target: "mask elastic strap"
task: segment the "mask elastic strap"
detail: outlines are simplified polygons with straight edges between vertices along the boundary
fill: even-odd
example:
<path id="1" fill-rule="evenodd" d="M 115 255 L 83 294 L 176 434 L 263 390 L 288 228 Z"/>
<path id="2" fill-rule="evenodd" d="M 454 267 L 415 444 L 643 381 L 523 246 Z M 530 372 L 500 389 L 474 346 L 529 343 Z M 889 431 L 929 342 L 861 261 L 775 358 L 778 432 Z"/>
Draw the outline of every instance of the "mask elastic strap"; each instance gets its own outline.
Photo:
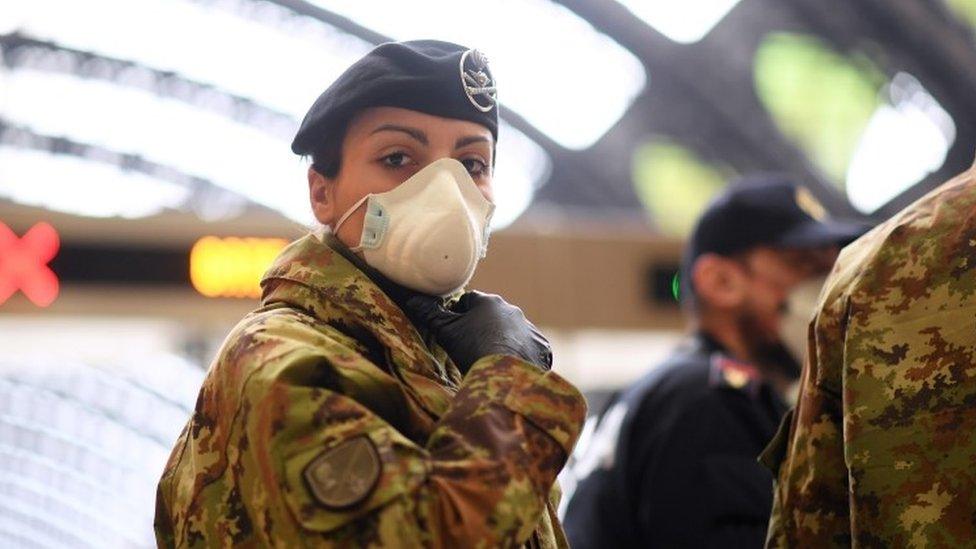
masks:
<path id="1" fill-rule="evenodd" d="M 357 210 L 373 195 L 368 194 L 359 200 L 350 208 L 342 215 L 332 230 L 335 235 L 339 230 L 342 224 Z"/>

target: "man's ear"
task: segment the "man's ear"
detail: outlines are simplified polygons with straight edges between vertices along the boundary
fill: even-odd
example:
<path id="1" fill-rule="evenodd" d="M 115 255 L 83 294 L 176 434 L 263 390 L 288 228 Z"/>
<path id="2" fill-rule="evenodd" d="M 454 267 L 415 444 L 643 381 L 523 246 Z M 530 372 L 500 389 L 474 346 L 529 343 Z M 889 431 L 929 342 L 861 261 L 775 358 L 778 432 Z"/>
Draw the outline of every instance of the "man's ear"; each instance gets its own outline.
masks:
<path id="1" fill-rule="evenodd" d="M 312 210 L 317 220 L 324 225 L 332 227 L 337 220 L 337 214 L 335 206 L 335 180 L 326 177 L 318 172 L 310 165 L 307 174 L 308 179 L 310 200 Z"/>
<path id="2" fill-rule="evenodd" d="M 747 282 L 745 274 L 740 266 L 734 260 L 715 254 L 702 254 L 695 260 L 691 274 L 695 292 L 706 306 L 722 309 L 729 309 L 739 307 L 746 298 Z"/>

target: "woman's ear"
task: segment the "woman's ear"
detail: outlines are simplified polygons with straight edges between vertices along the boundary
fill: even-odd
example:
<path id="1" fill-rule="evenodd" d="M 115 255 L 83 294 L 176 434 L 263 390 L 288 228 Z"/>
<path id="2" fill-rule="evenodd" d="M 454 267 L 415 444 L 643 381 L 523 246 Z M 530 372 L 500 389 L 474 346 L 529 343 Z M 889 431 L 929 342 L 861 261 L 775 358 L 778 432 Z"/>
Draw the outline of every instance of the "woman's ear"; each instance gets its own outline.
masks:
<path id="1" fill-rule="evenodd" d="M 321 224 L 332 227 L 337 220 L 336 218 L 337 214 L 335 204 L 335 180 L 326 177 L 320 173 L 311 166 L 309 166 L 307 175 L 308 179 L 310 199 L 312 210 L 316 218 Z"/>
<path id="2" fill-rule="evenodd" d="M 695 262 L 692 268 L 692 276 L 695 292 L 706 306 L 721 309 L 738 308 L 746 298 L 747 286 L 746 276 L 741 267 L 735 261 L 717 254 L 702 254 Z"/>

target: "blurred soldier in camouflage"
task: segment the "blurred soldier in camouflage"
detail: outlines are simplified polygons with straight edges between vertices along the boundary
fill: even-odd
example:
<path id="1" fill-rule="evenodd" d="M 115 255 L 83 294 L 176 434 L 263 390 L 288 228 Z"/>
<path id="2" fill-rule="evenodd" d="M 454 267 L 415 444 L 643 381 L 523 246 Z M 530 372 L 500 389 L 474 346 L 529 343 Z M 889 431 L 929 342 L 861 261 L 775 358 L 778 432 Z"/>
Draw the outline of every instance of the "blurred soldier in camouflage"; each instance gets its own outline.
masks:
<path id="1" fill-rule="evenodd" d="M 976 248 L 976 169 L 971 169 L 921 199 L 844 250 L 825 286 L 808 338 L 809 367 L 804 372 L 798 406 L 762 457 L 779 474 L 767 546 L 772 547 L 971 547 L 976 539 Z"/>
<path id="2" fill-rule="evenodd" d="M 566 547 L 556 514 L 555 478 L 573 448 L 586 412 L 583 398 L 575 388 L 552 372 L 549 344 L 515 307 L 494 296 L 463 290 L 486 248 L 497 123 L 494 85 L 484 55 L 444 41 L 416 41 L 381 45 L 345 72 L 312 106 L 291 146 L 296 153 L 312 156 L 309 181 L 313 212 L 331 230 L 297 240 L 283 252 L 264 277 L 262 305 L 233 329 L 204 381 L 195 411 L 173 451 L 157 490 L 156 532 L 159 546 L 512 547 Z"/>

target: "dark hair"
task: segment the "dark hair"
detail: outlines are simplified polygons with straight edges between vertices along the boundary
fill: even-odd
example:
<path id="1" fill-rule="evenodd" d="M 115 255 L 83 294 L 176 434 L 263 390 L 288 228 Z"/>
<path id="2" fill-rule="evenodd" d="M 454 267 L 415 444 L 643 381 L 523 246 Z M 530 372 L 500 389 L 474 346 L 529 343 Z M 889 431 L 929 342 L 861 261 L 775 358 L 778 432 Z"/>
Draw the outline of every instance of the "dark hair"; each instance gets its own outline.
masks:
<path id="1" fill-rule="evenodd" d="M 337 141 L 330 141 L 319 150 L 312 153 L 312 167 L 321 175 L 329 179 L 335 178 L 339 173 L 341 166 L 341 144 Z"/>
<path id="2" fill-rule="evenodd" d="M 338 175 L 341 167 L 342 143 L 345 137 L 347 124 L 344 124 L 328 132 L 331 137 L 324 142 L 320 147 L 313 151 L 311 155 L 312 161 L 312 166 L 318 173 L 327 178 L 332 179 Z"/>

